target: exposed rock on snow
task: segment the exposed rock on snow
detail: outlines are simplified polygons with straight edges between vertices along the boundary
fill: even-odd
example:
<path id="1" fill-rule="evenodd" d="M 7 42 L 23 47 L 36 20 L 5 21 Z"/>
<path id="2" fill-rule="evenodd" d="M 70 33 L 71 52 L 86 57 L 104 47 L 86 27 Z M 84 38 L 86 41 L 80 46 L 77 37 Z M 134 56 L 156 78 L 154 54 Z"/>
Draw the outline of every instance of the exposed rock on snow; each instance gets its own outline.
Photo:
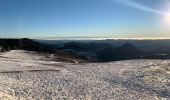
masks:
<path id="1" fill-rule="evenodd" d="M 0 56 L 0 100 L 10 100 L 27 99 L 34 100 L 41 99 L 52 100 L 59 99 L 71 100 L 75 99 L 92 100 L 96 99 L 105 100 L 155 100 L 170 99 L 170 60 L 140 60 L 122 61 L 106 63 L 77 64 L 64 63 L 60 62 L 48 61 L 42 60 L 43 56 L 25 51 L 12 51 L 1 55 Z"/>

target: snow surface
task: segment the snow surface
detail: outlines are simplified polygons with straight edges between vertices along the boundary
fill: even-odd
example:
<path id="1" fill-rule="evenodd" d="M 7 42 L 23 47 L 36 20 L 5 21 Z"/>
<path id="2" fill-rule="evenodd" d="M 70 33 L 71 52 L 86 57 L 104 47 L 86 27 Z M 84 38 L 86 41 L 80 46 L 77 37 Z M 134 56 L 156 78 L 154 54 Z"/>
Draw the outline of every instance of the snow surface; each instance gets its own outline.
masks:
<path id="1" fill-rule="evenodd" d="M 139 60 L 121 61 L 105 63 L 100 63 L 78 64 L 59 62 L 49 61 L 45 61 L 44 58 L 46 56 L 41 56 L 35 52 L 31 52 L 19 50 L 19 51 L 14 50 L 6 53 L 1 53 L 0 56 L 0 100 L 36 100 L 95 100 L 99 99 L 100 100 L 170 100 L 170 60 Z"/>

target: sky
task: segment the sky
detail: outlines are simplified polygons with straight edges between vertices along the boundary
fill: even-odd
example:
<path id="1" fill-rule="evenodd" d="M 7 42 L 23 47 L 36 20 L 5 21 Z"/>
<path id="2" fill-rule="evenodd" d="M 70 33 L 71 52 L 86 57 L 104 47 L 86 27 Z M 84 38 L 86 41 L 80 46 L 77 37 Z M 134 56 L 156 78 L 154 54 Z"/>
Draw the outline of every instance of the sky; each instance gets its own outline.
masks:
<path id="1" fill-rule="evenodd" d="M 33 38 L 44 37 L 101 37 L 108 38 L 106 37 L 113 38 L 170 38 L 170 0 L 0 0 L 0 37 L 10 38 L 23 37 Z"/>

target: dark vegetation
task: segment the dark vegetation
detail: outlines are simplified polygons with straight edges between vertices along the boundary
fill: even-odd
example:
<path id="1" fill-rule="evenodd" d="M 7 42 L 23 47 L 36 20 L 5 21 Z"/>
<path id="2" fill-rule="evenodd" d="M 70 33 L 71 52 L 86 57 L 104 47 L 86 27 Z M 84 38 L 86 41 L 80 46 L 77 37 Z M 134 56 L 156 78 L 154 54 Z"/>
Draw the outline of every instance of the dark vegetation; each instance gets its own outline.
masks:
<path id="1" fill-rule="evenodd" d="M 0 39 L 0 41 L 1 51 L 5 51 L 16 50 L 27 50 L 31 51 L 44 52 L 49 52 L 51 53 L 55 51 L 54 48 L 51 47 L 51 46 L 37 42 L 30 39 L 24 38 L 22 39 Z"/>
<path id="2" fill-rule="evenodd" d="M 50 53 L 57 55 L 61 55 L 59 57 L 64 60 L 65 60 L 66 57 L 67 59 L 71 58 L 75 59 L 79 59 L 90 62 L 101 62 L 116 61 L 120 60 L 141 59 L 169 59 L 170 57 L 170 40 L 108 40 L 94 41 L 96 40 L 90 41 L 60 41 L 58 40 L 54 41 L 47 40 L 49 41 L 41 40 L 33 40 L 25 38 L 22 39 L 0 39 L 0 50 L 1 52 L 13 50 L 25 50 L 41 52 Z"/>

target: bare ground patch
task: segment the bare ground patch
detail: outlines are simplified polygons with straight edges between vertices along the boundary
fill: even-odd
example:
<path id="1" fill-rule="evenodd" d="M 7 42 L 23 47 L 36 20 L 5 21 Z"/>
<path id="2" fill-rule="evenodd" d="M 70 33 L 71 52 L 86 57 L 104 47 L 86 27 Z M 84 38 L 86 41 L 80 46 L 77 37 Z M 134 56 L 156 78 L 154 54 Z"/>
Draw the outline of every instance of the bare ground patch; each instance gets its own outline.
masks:
<path id="1" fill-rule="evenodd" d="M 60 72 L 60 70 L 52 69 L 43 70 L 37 69 L 38 70 L 34 69 L 36 70 L 31 70 L 17 71 L 6 71 L 0 72 L 0 73 L 5 74 L 14 74 L 18 73 L 31 72 L 48 72 L 46 71 L 55 72 Z"/>

